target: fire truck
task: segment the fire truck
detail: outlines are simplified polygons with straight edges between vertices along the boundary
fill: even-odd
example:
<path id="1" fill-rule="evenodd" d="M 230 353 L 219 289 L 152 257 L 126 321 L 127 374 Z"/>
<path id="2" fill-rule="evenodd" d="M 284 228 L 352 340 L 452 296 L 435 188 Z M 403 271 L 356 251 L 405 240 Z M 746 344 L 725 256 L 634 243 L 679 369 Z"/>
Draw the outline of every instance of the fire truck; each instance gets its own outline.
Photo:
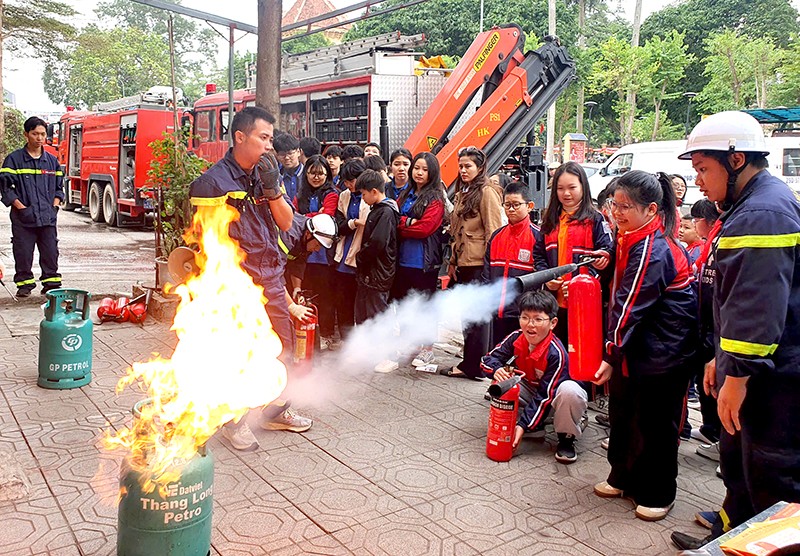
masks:
<path id="1" fill-rule="evenodd" d="M 382 113 L 384 133 L 389 130 L 388 141 L 381 141 L 388 151 L 401 147 L 428 108 L 443 88 L 450 70 L 416 68 L 416 60 L 425 41 L 424 35 L 403 36 L 395 32 L 293 55 L 286 55 L 282 57 L 280 129 L 298 137 L 313 136 L 326 145 L 364 144 L 380 140 Z M 209 94 L 195 102 L 193 111 L 195 142 L 193 146 L 198 155 L 215 162 L 223 157 L 228 148 L 228 92 Z M 255 104 L 254 88 L 234 92 L 234 107 L 236 111 Z M 248 88 L 255 85 L 255 70 L 252 65 L 248 70 Z"/>
<path id="2" fill-rule="evenodd" d="M 146 213 L 153 209 L 151 198 L 142 191 L 152 159 L 151 142 L 174 130 L 174 116 L 171 93 L 167 95 L 159 88 L 156 92 L 151 91 L 96 105 L 92 111 L 68 111 L 61 119 L 52 135 L 57 138 L 58 158 L 64 170 L 66 210 L 87 208 L 93 222 L 105 222 L 108 226 L 143 225 Z"/>

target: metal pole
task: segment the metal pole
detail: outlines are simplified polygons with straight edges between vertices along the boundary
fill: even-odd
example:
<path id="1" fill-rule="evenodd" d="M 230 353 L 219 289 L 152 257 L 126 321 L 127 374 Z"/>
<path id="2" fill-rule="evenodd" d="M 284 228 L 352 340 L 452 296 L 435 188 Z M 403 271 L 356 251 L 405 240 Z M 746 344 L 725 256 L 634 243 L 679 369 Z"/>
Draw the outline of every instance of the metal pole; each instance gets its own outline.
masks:
<path id="1" fill-rule="evenodd" d="M 229 30 L 229 64 L 228 87 L 228 117 L 227 130 L 229 146 L 233 147 L 234 141 L 233 135 L 230 131 L 230 124 L 232 121 L 234 114 L 234 41 L 234 32 L 235 28 L 234 25 L 230 25 Z"/>
<path id="2" fill-rule="evenodd" d="M 388 164 L 389 160 L 389 137 L 388 118 L 387 114 L 389 101 L 378 101 L 380 111 L 379 130 L 379 139 L 381 147 L 381 155 L 384 161 Z"/>
<path id="3" fill-rule="evenodd" d="M 555 162 L 554 152 L 555 140 L 556 101 L 554 101 L 549 108 L 547 114 L 546 142 L 547 162 Z M 548 34 L 552 36 L 556 36 L 556 13 L 555 0 L 548 0 Z"/>
<path id="4" fill-rule="evenodd" d="M 173 17 L 170 12 L 168 22 L 169 43 L 170 53 L 171 77 L 173 110 L 174 126 L 174 137 L 175 145 L 177 146 L 179 139 L 178 133 L 179 127 L 176 87 L 175 64 L 175 51 L 174 44 L 173 21 Z"/>
<path id="5" fill-rule="evenodd" d="M 484 19 L 484 0 L 480 0 L 480 16 L 479 31 L 483 33 Z"/>

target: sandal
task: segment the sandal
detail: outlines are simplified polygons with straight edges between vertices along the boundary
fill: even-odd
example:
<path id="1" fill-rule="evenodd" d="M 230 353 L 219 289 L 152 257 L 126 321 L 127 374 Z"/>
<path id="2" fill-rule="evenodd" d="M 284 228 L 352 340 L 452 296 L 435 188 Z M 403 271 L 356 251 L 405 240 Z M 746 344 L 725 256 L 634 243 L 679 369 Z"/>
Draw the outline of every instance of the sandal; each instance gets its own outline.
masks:
<path id="1" fill-rule="evenodd" d="M 450 368 L 443 368 L 439 370 L 439 374 L 450 377 L 469 378 L 466 374 L 461 371 L 457 366 L 454 366 Z"/>

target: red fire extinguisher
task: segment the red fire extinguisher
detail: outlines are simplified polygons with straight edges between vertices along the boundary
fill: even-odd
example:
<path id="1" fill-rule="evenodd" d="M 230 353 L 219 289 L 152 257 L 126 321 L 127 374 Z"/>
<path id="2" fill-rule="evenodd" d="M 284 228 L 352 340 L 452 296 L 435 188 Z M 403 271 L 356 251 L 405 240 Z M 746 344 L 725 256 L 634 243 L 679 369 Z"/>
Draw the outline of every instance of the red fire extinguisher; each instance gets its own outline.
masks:
<path id="1" fill-rule="evenodd" d="M 504 381 L 494 383 L 488 388 L 491 399 L 486 448 L 486 454 L 489 459 L 499 462 L 507 462 L 513 457 L 513 443 L 519 407 L 520 388 L 519 383 L 523 377 L 520 373 Z"/>
<path id="2" fill-rule="evenodd" d="M 570 376 L 573 380 L 588 381 L 593 379 L 602 362 L 603 349 L 602 304 L 600 283 L 596 278 L 588 274 L 579 274 L 570 281 L 568 287 L 568 344 Z"/>
<path id="3" fill-rule="evenodd" d="M 295 298 L 295 302 L 308 308 L 311 309 L 311 314 L 304 320 L 300 320 L 293 316 L 295 331 L 295 348 L 293 356 L 293 362 L 299 367 L 307 368 L 309 371 L 314 356 L 318 318 L 317 307 L 300 291 Z"/>

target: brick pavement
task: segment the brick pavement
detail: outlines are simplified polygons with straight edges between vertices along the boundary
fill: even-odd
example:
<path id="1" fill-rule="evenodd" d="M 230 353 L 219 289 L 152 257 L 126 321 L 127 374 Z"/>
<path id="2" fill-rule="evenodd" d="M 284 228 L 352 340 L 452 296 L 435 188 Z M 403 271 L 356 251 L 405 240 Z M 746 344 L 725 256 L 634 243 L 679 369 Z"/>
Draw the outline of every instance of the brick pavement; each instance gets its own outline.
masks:
<path id="1" fill-rule="evenodd" d="M 212 553 L 225 556 L 318 554 L 395 555 L 634 555 L 673 554 L 668 534 L 675 529 L 704 534 L 692 521 L 694 511 L 716 507 L 724 495 L 721 483 L 714 475 L 714 464 L 694 454 L 694 442 L 681 445 L 678 503 L 670 516 L 662 522 L 646 523 L 635 518 L 629 501 L 600 499 L 592 494 L 592 484 L 604 479 L 609 469 L 599 443 L 605 434 L 593 420 L 579 443 L 579 461 L 567 467 L 554 461 L 555 438 L 551 433 L 544 442 L 525 440 L 519 455 L 507 464 L 492 463 L 483 455 L 488 405 L 482 398 L 486 384 L 425 374 L 404 367 L 390 374 L 347 375 L 332 367 L 319 370 L 331 377 L 331 399 L 301 410 L 316 419 L 313 429 L 302 435 L 255 430 L 263 448 L 253 453 L 237 453 L 215 438 L 209 443 L 216 459 Z M 101 451 L 97 439 L 106 422 L 114 427 L 129 420 L 131 405 L 141 397 L 129 391 L 117 398 L 113 388 L 126 365 L 155 351 L 168 354 L 173 341 L 166 325 L 149 321 L 145 326 L 108 324 L 96 327 L 92 384 L 64 392 L 36 387 L 38 340 L 34 323 L 39 321 L 34 302 L 16 307 L 0 301 L 0 319 L 16 328 L 0 327 L 0 454 L 8 455 L 0 466 L 20 465 L 30 484 L 28 496 L 18 501 L 0 501 L 0 555 L 109 555 L 115 553 L 118 455 Z M 440 352 L 440 363 L 451 360 Z"/>

